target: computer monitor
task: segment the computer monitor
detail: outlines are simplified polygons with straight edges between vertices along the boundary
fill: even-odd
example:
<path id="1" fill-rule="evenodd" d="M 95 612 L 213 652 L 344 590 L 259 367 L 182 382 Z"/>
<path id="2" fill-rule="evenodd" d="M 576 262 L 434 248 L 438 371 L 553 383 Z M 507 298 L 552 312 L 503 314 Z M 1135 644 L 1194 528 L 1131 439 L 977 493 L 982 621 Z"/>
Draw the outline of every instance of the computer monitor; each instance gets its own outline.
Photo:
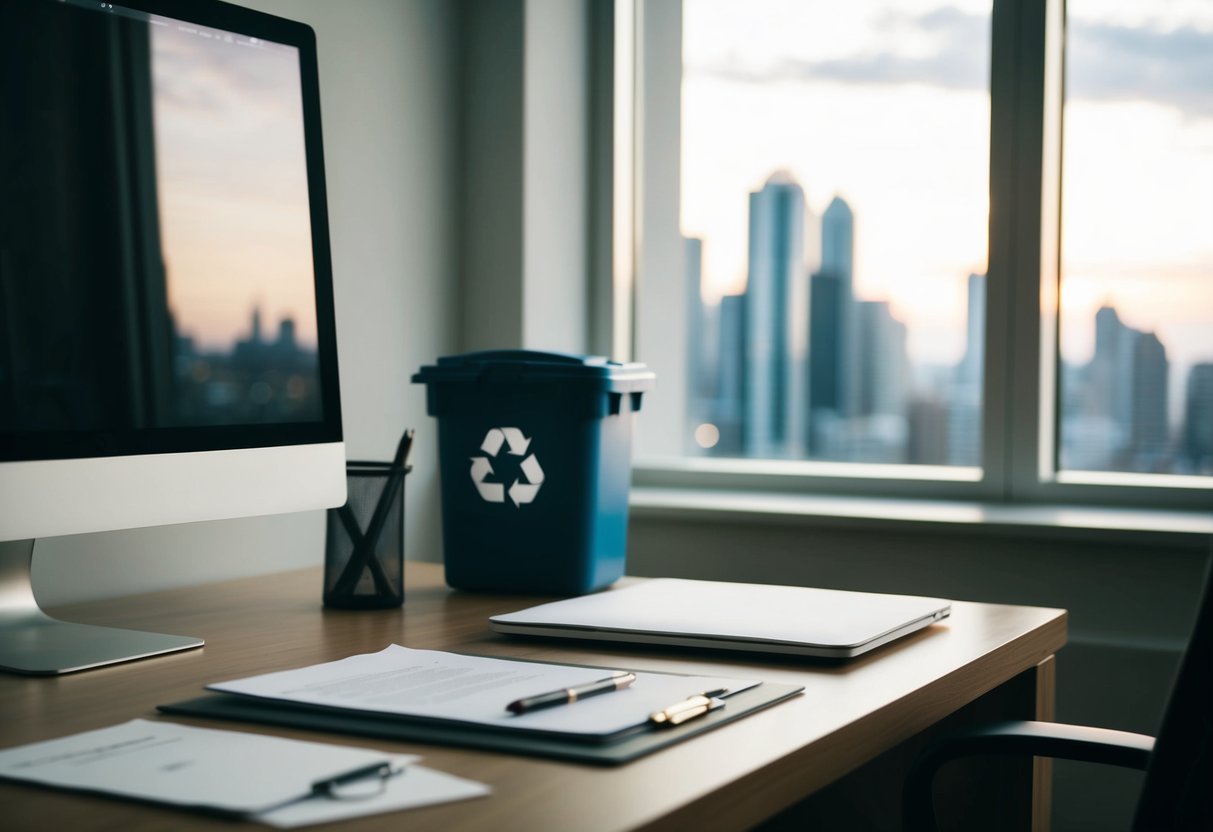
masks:
<path id="1" fill-rule="evenodd" d="M 34 598 L 30 578 L 35 538 L 330 507 L 345 501 L 345 481 L 314 32 L 308 26 L 225 4 L 198 0 L 127 0 L 123 4 L 77 0 L 0 0 L 0 97 L 0 573 L 0 668 L 26 673 L 55 674 L 198 646 L 200 639 L 67 624 L 44 615 Z"/>

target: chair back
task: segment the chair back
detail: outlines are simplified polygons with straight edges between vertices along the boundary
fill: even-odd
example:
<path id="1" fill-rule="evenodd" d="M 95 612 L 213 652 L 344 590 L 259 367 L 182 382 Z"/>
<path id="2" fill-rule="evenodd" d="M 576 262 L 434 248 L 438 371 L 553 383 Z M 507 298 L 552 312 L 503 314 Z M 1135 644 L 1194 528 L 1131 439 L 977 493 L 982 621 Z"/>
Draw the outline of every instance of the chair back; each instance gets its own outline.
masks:
<path id="1" fill-rule="evenodd" d="M 1206 572 L 1205 587 L 1192 636 L 1185 652 L 1150 760 L 1134 823 L 1134 830 L 1213 830 L 1213 556 Z"/>

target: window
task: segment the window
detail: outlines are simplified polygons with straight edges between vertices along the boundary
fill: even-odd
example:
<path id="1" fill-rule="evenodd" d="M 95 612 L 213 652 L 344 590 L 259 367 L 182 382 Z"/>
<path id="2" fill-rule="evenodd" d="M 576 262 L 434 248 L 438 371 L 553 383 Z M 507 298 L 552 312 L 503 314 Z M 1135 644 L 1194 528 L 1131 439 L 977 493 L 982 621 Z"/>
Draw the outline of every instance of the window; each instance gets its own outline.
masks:
<path id="1" fill-rule="evenodd" d="M 698 482 L 993 498 L 1114 501 L 1206 506 L 1213 497 L 1213 62 L 1213 14 L 1200 4 L 1072 0 L 1065 23 L 1061 2 L 867 0 L 840 6 L 775 0 L 637 4 L 637 95 L 635 357 L 659 370 L 659 386 L 646 405 L 637 455 L 641 482 Z"/>
<path id="2" fill-rule="evenodd" d="M 1068 9 L 1062 223 L 1060 468 L 1064 470 L 1213 475 L 1213 9 L 1207 4 L 1114 3 L 1071 0 Z"/>
<path id="3" fill-rule="evenodd" d="M 989 133 L 988 50 L 990 14 L 986 2 L 964 9 L 890 0 L 834 6 L 800 3 L 739 4 L 720 0 L 688 0 L 683 5 L 681 227 L 687 241 L 687 289 L 699 288 L 702 303 L 691 305 L 689 452 L 713 455 L 892 463 L 979 465 Z"/>

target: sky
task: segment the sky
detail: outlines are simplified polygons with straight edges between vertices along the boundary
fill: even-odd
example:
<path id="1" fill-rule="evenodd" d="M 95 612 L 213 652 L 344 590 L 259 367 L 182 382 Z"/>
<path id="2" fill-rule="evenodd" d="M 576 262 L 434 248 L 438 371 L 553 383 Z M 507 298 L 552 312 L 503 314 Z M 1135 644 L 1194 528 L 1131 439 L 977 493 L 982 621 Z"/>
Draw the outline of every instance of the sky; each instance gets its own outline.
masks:
<path id="1" fill-rule="evenodd" d="M 819 217 L 835 194 L 847 200 L 856 215 L 855 289 L 861 298 L 890 300 L 895 314 L 909 325 L 909 349 L 916 362 L 952 363 L 964 352 L 965 278 L 986 268 L 988 225 L 989 63 L 989 2 L 858 0 L 843 5 L 785 0 L 686 0 L 684 7 L 682 222 L 684 235 L 704 238 L 705 299 L 745 288 L 748 198 L 775 169 L 788 169 L 805 189 L 810 211 Z M 1070 0 L 1063 223 L 1062 353 L 1072 362 L 1090 359 L 1093 312 L 1105 302 L 1116 306 L 1128 324 L 1160 334 L 1178 371 L 1196 360 L 1213 360 L 1213 3 L 1183 0 Z"/>
<path id="2" fill-rule="evenodd" d="M 293 318 L 299 343 L 314 347 L 316 339 L 315 300 L 298 56 L 294 48 L 249 41 L 174 23 L 151 26 L 156 149 L 162 245 L 168 273 L 169 302 L 179 330 L 201 346 L 226 350 L 237 340 L 249 337 L 252 309 L 261 308 L 263 337 L 275 337 L 280 320 Z"/>

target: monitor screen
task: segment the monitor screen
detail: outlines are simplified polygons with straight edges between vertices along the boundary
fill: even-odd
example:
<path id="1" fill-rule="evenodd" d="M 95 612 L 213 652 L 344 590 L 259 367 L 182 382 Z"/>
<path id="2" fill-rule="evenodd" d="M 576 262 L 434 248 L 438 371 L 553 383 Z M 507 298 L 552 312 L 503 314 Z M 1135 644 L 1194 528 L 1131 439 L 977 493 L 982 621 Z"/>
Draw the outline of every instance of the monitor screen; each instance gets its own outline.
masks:
<path id="1" fill-rule="evenodd" d="M 37 605 L 30 577 L 35 538 L 331 507 L 345 500 L 345 478 L 314 31 L 307 26 L 212 0 L 130 0 L 123 4 L 77 0 L 0 0 L 0 234 L 0 669 L 52 675 L 201 645 L 201 639 L 72 624 L 48 617 Z M 173 551 L 157 552 L 171 575 Z"/>
<path id="2" fill-rule="evenodd" d="M 340 438 L 334 354 L 319 343 L 333 338 L 331 300 L 327 270 L 327 240 L 315 240 L 319 197 L 309 179 L 308 129 L 300 46 L 256 34 L 124 6 L 79 0 L 5 0 L 0 30 L 29 35 L 5 38 L 5 117 L 0 124 L 0 359 L 0 459 L 12 460 L 191 451 L 292 444 Z"/>

